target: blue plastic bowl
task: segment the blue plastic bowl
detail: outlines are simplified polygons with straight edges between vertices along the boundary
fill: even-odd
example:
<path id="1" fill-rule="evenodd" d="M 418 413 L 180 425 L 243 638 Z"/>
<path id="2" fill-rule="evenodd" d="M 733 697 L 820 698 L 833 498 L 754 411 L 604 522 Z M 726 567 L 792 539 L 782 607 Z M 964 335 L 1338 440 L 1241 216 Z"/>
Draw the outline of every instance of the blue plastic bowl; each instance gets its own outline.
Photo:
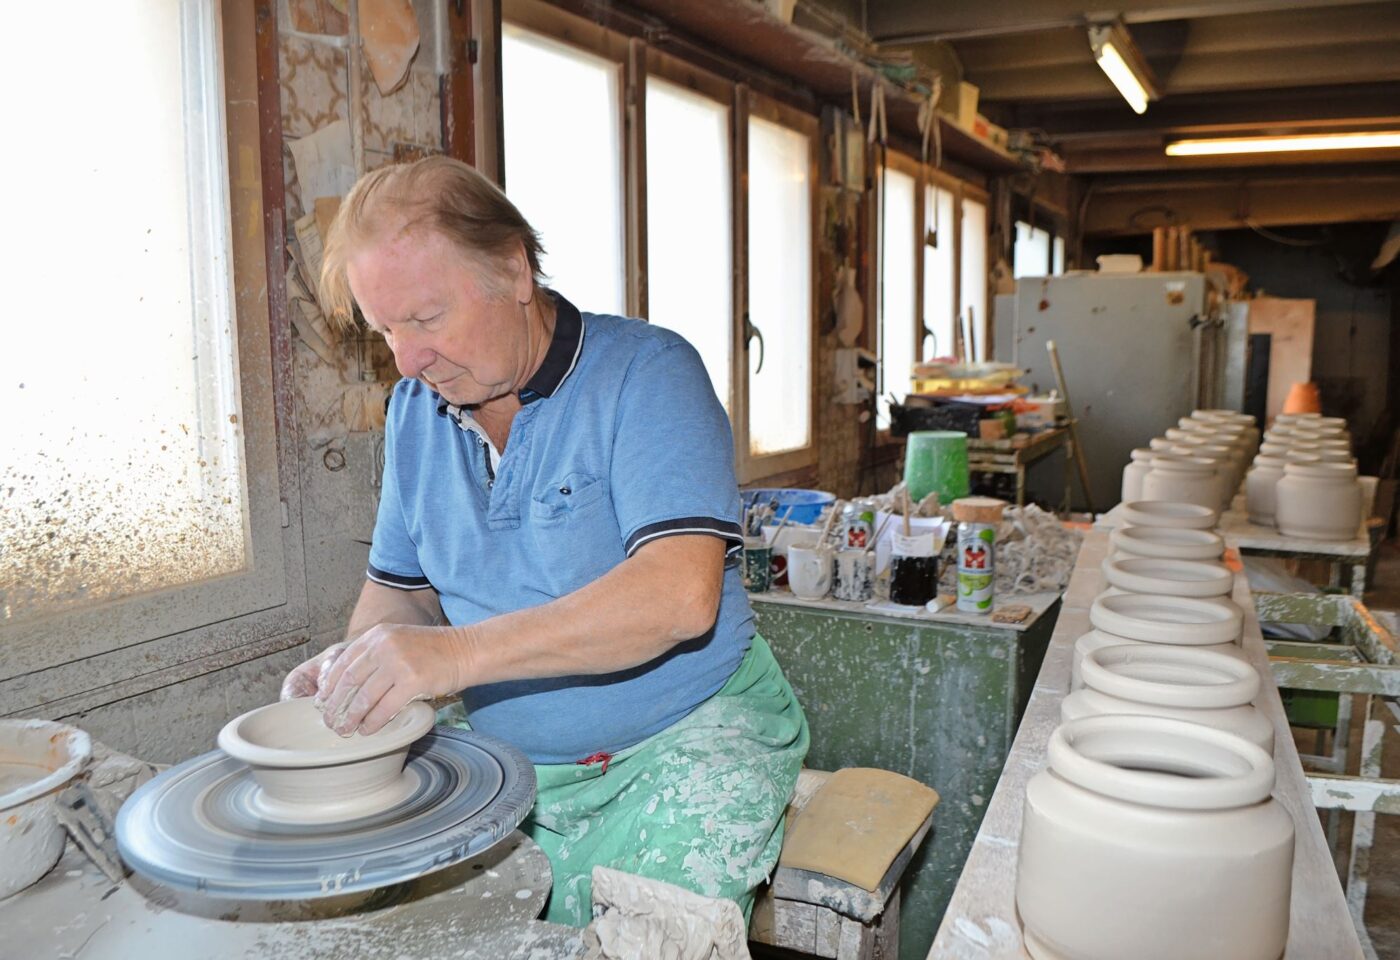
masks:
<path id="1" fill-rule="evenodd" d="M 818 520 L 824 508 L 835 501 L 835 495 L 824 491 L 790 488 L 761 488 L 740 491 L 745 507 L 749 508 L 759 503 L 766 504 L 776 500 L 779 505 L 774 519 L 780 521 L 789 516 L 788 510 L 791 506 L 790 520 L 794 524 L 813 524 Z"/>

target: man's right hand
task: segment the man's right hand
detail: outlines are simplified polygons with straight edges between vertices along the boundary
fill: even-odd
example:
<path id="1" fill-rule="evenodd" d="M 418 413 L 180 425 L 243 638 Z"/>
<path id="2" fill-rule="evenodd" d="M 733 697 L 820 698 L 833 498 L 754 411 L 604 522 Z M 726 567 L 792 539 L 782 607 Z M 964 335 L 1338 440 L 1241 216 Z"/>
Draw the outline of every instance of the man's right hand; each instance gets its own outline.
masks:
<path id="1" fill-rule="evenodd" d="M 307 660 L 292 670 L 284 680 L 280 694 L 282 700 L 316 696 L 324 687 L 324 682 L 337 658 L 348 647 L 348 642 L 340 642 L 332 645 L 321 653 Z"/>

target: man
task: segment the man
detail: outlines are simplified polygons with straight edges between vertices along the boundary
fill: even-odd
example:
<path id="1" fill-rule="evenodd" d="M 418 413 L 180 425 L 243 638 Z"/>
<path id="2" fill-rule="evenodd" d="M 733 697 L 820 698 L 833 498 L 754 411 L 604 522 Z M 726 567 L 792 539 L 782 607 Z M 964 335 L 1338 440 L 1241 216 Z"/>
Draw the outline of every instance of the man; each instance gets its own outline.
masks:
<path id="1" fill-rule="evenodd" d="M 805 718 L 754 623 L 735 560 L 742 544 L 730 429 L 696 351 L 678 335 L 638 321 L 584 313 L 540 284 L 540 238 L 496 187 L 461 162 L 436 157 L 367 173 L 346 198 L 330 232 L 322 275 L 322 300 L 331 314 L 347 318 L 354 307 L 387 341 L 405 378 L 395 387 L 388 410 L 382 492 L 366 581 L 342 642 L 288 675 L 282 696 L 315 695 L 338 733 L 375 732 L 412 699 L 460 693 L 471 728 L 512 741 L 536 764 L 539 797 L 525 828 L 550 856 L 556 880 L 545 918 L 582 927 L 590 919 L 590 869 L 601 864 L 736 901 L 745 909 L 778 858 L 784 810 L 809 742 Z"/>

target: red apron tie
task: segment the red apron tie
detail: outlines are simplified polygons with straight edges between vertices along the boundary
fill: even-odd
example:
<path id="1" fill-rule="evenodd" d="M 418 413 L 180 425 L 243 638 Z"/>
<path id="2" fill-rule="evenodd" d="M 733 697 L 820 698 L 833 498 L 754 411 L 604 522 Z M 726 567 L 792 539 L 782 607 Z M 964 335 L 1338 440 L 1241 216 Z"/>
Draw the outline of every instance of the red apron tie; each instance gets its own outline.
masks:
<path id="1" fill-rule="evenodd" d="M 586 766 L 601 762 L 602 766 L 601 773 L 606 774 L 609 762 L 612 758 L 612 754 L 603 751 L 599 751 L 576 762 L 576 765 L 584 765 Z"/>

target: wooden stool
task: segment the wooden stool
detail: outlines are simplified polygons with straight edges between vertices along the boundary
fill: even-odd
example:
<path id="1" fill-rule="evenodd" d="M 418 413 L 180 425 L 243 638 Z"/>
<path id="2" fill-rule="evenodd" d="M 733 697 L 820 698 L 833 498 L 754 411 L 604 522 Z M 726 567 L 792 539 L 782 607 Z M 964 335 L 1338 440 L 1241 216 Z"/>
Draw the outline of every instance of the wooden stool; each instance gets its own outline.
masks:
<path id="1" fill-rule="evenodd" d="M 834 960 L 892 960 L 898 955 L 900 902 L 899 885 L 907 865 L 929 831 L 938 796 L 931 788 L 902 775 L 876 769 L 850 768 L 833 773 L 802 770 L 787 812 L 787 829 L 779 862 L 769 886 L 758 892 L 749 929 L 749 941 Z"/>

